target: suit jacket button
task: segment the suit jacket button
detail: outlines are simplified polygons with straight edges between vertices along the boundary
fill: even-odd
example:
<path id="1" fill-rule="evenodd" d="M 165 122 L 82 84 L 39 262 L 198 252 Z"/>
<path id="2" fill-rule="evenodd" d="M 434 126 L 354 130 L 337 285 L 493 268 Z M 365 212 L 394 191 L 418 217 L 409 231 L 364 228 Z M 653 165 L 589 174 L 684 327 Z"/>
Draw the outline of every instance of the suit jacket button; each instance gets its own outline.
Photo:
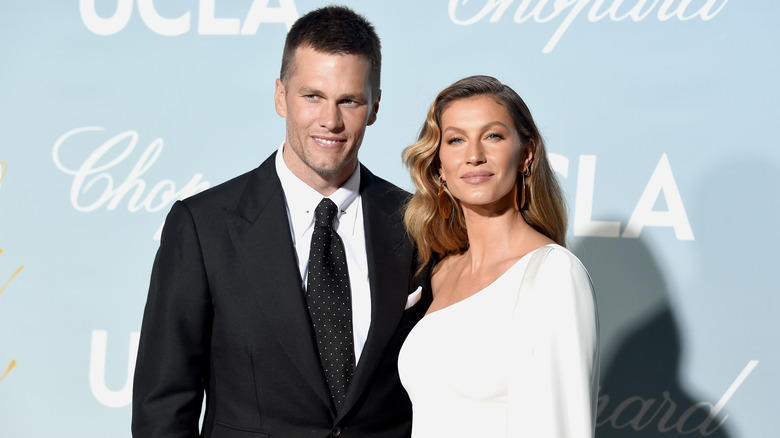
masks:
<path id="1" fill-rule="evenodd" d="M 340 436 L 341 434 L 341 428 L 338 426 L 337 426 L 333 429 L 332 434 L 332 436 L 336 438 Z"/>

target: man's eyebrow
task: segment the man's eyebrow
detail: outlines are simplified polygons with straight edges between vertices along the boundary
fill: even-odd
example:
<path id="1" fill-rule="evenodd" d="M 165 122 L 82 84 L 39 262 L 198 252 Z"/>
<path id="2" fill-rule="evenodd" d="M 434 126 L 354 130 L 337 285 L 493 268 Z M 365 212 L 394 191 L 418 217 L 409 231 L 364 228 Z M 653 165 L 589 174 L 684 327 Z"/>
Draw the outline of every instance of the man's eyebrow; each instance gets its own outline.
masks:
<path id="1" fill-rule="evenodd" d="M 344 95 L 339 99 L 342 100 L 346 100 L 346 99 L 350 100 L 361 101 L 361 102 L 366 100 L 365 95 L 361 93 L 357 94 L 348 94 Z"/>
<path id="2" fill-rule="evenodd" d="M 302 86 L 296 91 L 301 95 L 315 95 L 322 96 L 326 94 L 319 89 L 313 87 L 307 86 Z M 337 97 L 337 100 L 352 100 L 360 102 L 365 102 L 366 98 L 364 93 L 348 93 Z"/>
<path id="3" fill-rule="evenodd" d="M 300 93 L 306 95 L 314 94 L 317 95 L 321 95 L 322 93 L 320 90 L 306 86 L 302 86 L 298 91 Z"/>

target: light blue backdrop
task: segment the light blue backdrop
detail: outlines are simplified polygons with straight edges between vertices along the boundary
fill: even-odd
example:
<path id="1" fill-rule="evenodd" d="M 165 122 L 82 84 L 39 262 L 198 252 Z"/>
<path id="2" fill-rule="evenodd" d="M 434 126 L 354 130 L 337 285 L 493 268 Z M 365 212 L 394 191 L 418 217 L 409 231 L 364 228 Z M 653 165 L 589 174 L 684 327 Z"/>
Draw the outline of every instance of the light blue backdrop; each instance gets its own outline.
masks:
<path id="1" fill-rule="evenodd" d="M 412 185 L 400 161 L 400 150 L 413 141 L 433 96 L 453 81 L 470 74 L 490 74 L 513 86 L 529 104 L 549 146 L 570 201 L 572 247 L 589 269 L 596 285 L 602 329 L 602 386 L 598 437 L 651 437 L 706 436 L 744 438 L 779 436 L 774 415 L 780 390 L 780 306 L 777 283 L 780 156 L 774 129 L 780 116 L 779 2 L 767 0 L 585 0 L 345 1 L 375 23 L 384 47 L 383 92 L 378 122 L 368 129 L 360 157 L 373 171 L 410 190 Z M 131 366 L 159 229 L 173 200 L 212 186 L 257 165 L 283 141 L 283 120 L 275 114 L 272 97 L 287 25 L 299 15 L 329 2 L 312 0 L 75 0 L 40 2 L 3 1 L 0 7 L 0 392 L 0 437 L 129 437 Z"/>

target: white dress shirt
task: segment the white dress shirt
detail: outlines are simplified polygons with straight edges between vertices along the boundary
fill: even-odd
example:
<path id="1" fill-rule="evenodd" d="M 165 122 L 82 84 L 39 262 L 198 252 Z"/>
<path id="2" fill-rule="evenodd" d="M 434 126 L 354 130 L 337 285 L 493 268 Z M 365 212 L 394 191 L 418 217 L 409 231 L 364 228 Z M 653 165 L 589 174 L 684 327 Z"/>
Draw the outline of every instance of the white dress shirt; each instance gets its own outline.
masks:
<path id="1" fill-rule="evenodd" d="M 361 197 L 359 193 L 360 179 L 359 165 L 342 186 L 328 197 L 336 204 L 339 210 L 334 227 L 344 243 L 350 280 L 355 361 L 356 367 L 366 340 L 371 320 L 371 303 Z M 276 170 L 282 186 L 286 201 L 288 220 L 302 278 L 302 290 L 306 290 L 308 271 L 308 261 L 312 234 L 314 227 L 314 210 L 323 198 L 321 194 L 294 175 L 283 160 L 283 143 L 277 153 L 275 160 Z"/>

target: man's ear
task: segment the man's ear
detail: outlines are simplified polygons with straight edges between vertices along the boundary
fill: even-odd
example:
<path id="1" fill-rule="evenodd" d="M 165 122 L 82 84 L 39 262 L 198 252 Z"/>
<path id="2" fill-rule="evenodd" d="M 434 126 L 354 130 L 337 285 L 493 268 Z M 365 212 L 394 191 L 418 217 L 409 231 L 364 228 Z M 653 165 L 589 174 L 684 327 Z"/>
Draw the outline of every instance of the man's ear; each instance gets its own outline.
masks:
<path id="1" fill-rule="evenodd" d="M 368 126 L 372 125 L 376 120 L 377 118 L 377 114 L 379 110 L 379 105 L 381 97 L 381 91 L 380 89 L 377 96 L 372 103 L 371 113 L 368 120 L 367 125 Z"/>
<path id="2" fill-rule="evenodd" d="M 276 112 L 282 117 L 287 117 L 286 96 L 286 89 L 284 85 L 280 79 L 276 79 L 276 86 L 275 90 L 274 97 Z"/>

